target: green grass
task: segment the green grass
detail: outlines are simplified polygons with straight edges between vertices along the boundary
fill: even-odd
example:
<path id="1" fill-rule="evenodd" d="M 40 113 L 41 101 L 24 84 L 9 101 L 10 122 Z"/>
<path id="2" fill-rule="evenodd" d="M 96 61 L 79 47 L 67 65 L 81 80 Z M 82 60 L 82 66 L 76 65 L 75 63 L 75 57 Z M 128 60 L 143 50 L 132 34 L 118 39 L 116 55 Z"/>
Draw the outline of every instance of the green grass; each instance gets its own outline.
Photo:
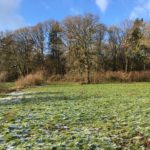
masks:
<path id="1" fill-rule="evenodd" d="M 0 98 L 5 97 L 7 92 L 9 92 L 11 89 L 12 88 L 14 87 L 14 83 L 12 82 L 3 82 L 5 83 L 1 82 L 3 83 L 0 82 Z"/>
<path id="2" fill-rule="evenodd" d="M 34 92 L 26 94 L 22 100 L 17 102 L 2 103 L 0 106 L 0 149 L 6 149 L 11 146 L 18 150 L 28 149 L 43 150 L 53 149 L 63 150 L 68 149 L 72 150 L 76 149 L 95 150 L 93 149 L 104 150 L 113 150 L 117 149 L 120 150 L 124 149 L 125 150 L 129 149 L 133 150 L 144 149 L 148 149 L 147 145 L 145 144 L 150 137 L 150 83 L 135 83 L 131 84 L 107 84 L 85 85 L 71 84 L 51 85 L 26 89 L 24 92 Z M 29 95 L 34 97 L 31 98 L 24 98 Z M 140 141 L 137 139 L 143 137 Z"/>

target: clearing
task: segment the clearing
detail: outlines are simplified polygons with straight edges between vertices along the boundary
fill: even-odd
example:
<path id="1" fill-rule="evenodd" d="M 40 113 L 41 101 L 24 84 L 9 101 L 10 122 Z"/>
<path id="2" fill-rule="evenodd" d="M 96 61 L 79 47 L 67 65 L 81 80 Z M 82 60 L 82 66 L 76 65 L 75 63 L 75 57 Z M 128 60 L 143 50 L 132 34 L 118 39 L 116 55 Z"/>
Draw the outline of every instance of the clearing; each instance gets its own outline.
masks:
<path id="1" fill-rule="evenodd" d="M 91 85 L 69 84 L 58 84 L 29 88 L 22 91 L 9 94 L 7 98 L 0 98 L 0 149 L 13 149 L 18 150 L 35 149 L 48 150 L 50 149 L 57 150 L 69 149 L 67 150 L 80 149 L 90 150 L 99 149 L 97 150 L 130 149 L 134 150 L 143 149 L 149 149 L 150 143 L 150 83 L 134 83 L 130 84 L 101 84 Z"/>

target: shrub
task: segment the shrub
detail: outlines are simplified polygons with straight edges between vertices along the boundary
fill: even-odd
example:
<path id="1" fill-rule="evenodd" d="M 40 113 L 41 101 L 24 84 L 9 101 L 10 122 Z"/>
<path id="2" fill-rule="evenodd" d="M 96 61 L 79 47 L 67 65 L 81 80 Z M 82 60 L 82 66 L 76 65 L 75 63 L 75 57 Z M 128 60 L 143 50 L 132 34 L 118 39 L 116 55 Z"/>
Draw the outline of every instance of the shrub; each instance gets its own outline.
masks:
<path id="1" fill-rule="evenodd" d="M 43 72 L 35 72 L 37 73 L 27 75 L 27 76 L 19 78 L 15 83 L 15 84 L 17 88 L 23 88 L 27 87 L 34 86 L 42 85 L 44 82 L 44 77 Z"/>
<path id="2" fill-rule="evenodd" d="M 137 72 L 139 71 L 130 72 L 126 73 L 128 72 L 118 71 L 114 72 L 112 71 L 109 71 L 105 72 L 92 72 L 91 75 L 91 83 L 95 83 L 110 82 L 149 82 L 150 80 L 150 71 L 145 71 Z M 64 76 L 64 80 L 61 81 L 72 82 L 76 82 L 85 83 L 85 74 L 80 75 L 78 74 L 67 74 Z"/>
<path id="3" fill-rule="evenodd" d="M 111 82 L 115 81 L 124 82 L 147 82 L 145 81 L 149 82 L 150 80 L 150 71 L 142 71 L 140 72 L 136 71 L 127 73 L 125 72 L 119 71 L 115 72 L 110 71 L 106 72 L 101 72 L 95 73 L 93 77 L 92 78 L 92 82 L 95 83 L 104 82 L 102 81 L 106 82 L 105 81 Z"/>
<path id="4" fill-rule="evenodd" d="M 106 72 L 106 80 L 109 81 L 119 81 L 120 82 L 127 81 L 127 73 L 120 71 L 115 72 L 109 71 L 110 72 Z"/>
<path id="5" fill-rule="evenodd" d="M 109 71 L 105 72 L 92 72 L 91 75 L 91 83 L 95 83 L 110 82 L 149 82 L 150 80 L 150 71 L 145 71 L 137 72 L 139 71 L 129 72 L 127 73 L 122 71 L 118 71 L 114 72 L 112 71 Z M 37 85 L 41 85 L 43 84 L 45 80 L 48 82 L 46 83 L 57 82 L 70 82 L 85 83 L 86 77 L 84 73 L 82 75 L 80 74 L 76 74 L 72 73 L 72 74 L 70 73 L 63 76 L 61 75 L 54 75 L 50 76 L 47 80 L 45 79 L 44 76 L 43 72 L 37 72 L 34 74 L 30 74 L 25 77 L 22 77 L 15 82 L 17 88 L 22 88 Z"/>
<path id="6" fill-rule="evenodd" d="M 64 76 L 64 80 L 68 82 L 79 82 L 80 83 L 85 82 L 85 76 L 83 73 L 82 75 L 77 73 L 76 74 L 74 73 L 69 73 Z"/>
<path id="7" fill-rule="evenodd" d="M 142 82 L 146 81 L 150 81 L 150 71 L 143 71 L 139 72 L 135 71 L 137 72 L 131 72 L 129 73 L 127 79 L 128 77 L 128 81 L 135 82 L 141 82 L 144 81 Z"/>
<path id="8" fill-rule="evenodd" d="M 48 83 L 53 82 L 57 82 L 62 80 L 64 78 L 60 75 L 53 75 L 49 77 L 47 81 Z"/>

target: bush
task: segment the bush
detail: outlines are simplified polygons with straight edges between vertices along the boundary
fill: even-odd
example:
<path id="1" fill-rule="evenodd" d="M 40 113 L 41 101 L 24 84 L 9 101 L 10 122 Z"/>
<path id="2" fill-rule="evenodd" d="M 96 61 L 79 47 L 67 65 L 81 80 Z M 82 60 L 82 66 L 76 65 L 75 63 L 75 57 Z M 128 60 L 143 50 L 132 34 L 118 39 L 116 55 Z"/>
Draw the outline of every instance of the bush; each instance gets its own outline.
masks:
<path id="1" fill-rule="evenodd" d="M 19 78 L 15 83 L 15 84 L 17 88 L 23 88 L 27 87 L 34 86 L 42 85 L 44 82 L 44 77 L 43 72 L 35 72 L 37 73 L 27 75 L 27 76 Z"/>
<path id="2" fill-rule="evenodd" d="M 64 81 L 69 82 L 76 82 L 81 83 L 85 82 L 85 74 L 81 74 L 83 75 L 76 73 L 77 74 L 73 73 L 69 73 L 64 76 Z"/>
<path id="3" fill-rule="evenodd" d="M 92 72 L 91 75 L 91 83 L 95 83 L 110 82 L 149 82 L 150 80 L 150 71 L 145 71 L 137 72 L 139 71 L 130 72 L 126 73 L 128 72 L 118 71 L 114 72 L 112 71 L 109 71 L 105 72 Z M 68 81 L 84 83 L 85 81 L 85 74 L 82 74 L 82 76 L 77 74 L 76 75 L 74 74 L 70 75 L 72 74 L 69 74 L 65 75 L 65 81 Z"/>
<path id="4" fill-rule="evenodd" d="M 132 82 L 137 81 L 135 82 L 140 82 L 144 81 L 142 82 L 150 81 L 150 71 L 143 71 L 139 72 L 130 72 L 128 75 L 128 80 Z"/>
<path id="5" fill-rule="evenodd" d="M 48 83 L 53 82 L 57 82 L 62 80 L 64 78 L 60 75 L 53 75 L 49 77 L 47 81 Z"/>
<path id="6" fill-rule="evenodd" d="M 117 82 L 149 82 L 150 80 L 150 71 L 142 71 L 140 72 L 136 71 L 127 73 L 125 72 L 119 71 L 115 72 L 110 71 L 106 72 L 102 72 L 94 73 L 94 76 L 93 74 L 91 81 L 92 79 L 92 83 L 97 83 L 104 82 L 108 81 L 107 82 L 119 81 Z"/>
<path id="7" fill-rule="evenodd" d="M 91 75 L 91 83 L 95 83 L 112 82 L 149 82 L 150 80 L 150 71 L 146 71 L 136 72 L 138 71 L 131 72 L 125 73 L 127 72 L 119 71 L 115 72 L 111 71 L 106 71 L 108 72 L 92 72 Z M 70 73 L 63 76 L 61 75 L 53 75 L 51 76 L 46 80 L 46 78 L 44 78 L 44 76 L 43 72 L 37 72 L 34 74 L 30 74 L 25 77 L 22 77 L 15 82 L 16 83 L 16 87 L 18 88 L 31 87 L 29 86 L 41 85 L 45 82 L 44 81 L 47 81 L 47 83 L 58 82 L 70 82 L 85 83 L 86 79 L 86 75 L 85 74 L 79 75 L 81 74 L 72 74 Z"/>

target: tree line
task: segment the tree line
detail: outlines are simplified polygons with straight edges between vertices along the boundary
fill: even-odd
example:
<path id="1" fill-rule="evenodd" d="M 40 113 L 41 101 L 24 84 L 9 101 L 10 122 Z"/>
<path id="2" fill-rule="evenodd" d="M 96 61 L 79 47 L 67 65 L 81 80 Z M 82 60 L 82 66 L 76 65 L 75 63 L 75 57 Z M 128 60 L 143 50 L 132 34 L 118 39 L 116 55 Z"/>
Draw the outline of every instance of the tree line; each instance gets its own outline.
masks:
<path id="1" fill-rule="evenodd" d="M 86 75 L 86 80 L 88 84 L 90 81 L 90 76 L 92 72 L 110 71 L 125 71 L 123 72 L 135 71 L 150 70 L 150 23 L 146 22 L 142 19 L 137 19 L 133 21 L 126 20 L 119 26 L 115 26 L 115 25 L 108 27 L 104 24 L 100 22 L 99 17 L 92 14 L 86 14 L 75 16 L 67 17 L 61 22 L 54 20 L 49 20 L 31 27 L 25 27 L 14 31 L 10 31 L 0 32 L 0 72 L 8 72 L 8 80 L 14 80 L 21 76 L 25 76 L 29 74 L 38 70 L 43 70 L 49 75 L 62 75 L 69 74 L 74 75 L 78 74 L 82 76 L 83 74 Z"/>

